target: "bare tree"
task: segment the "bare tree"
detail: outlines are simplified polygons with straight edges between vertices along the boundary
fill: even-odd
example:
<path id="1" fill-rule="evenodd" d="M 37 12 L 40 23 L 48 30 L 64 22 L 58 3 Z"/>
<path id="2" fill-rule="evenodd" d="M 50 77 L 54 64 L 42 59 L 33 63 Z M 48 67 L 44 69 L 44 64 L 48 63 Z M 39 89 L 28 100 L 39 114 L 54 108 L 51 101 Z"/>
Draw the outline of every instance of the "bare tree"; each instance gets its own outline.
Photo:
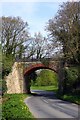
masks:
<path id="1" fill-rule="evenodd" d="M 28 46 L 29 50 L 27 50 L 31 52 L 29 52 L 30 56 L 32 53 L 32 56 L 31 57 L 39 60 L 45 56 L 46 54 L 46 49 L 47 51 L 46 45 L 46 41 L 47 39 L 42 36 L 40 32 L 37 34 L 36 32 L 33 38 L 29 47 Z"/>

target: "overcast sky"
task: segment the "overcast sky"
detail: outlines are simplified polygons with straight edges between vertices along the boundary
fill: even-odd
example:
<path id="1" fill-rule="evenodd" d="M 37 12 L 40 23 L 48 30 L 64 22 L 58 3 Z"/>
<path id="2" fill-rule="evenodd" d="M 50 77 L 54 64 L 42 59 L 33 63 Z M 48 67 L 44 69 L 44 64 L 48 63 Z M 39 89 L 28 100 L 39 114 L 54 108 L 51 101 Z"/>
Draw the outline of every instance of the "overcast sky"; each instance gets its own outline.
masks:
<path id="1" fill-rule="evenodd" d="M 25 0 L 2 0 L 0 3 L 0 16 L 19 16 L 24 20 L 22 21 L 27 21 L 29 26 L 29 31 L 32 36 L 33 36 L 35 32 L 41 32 L 43 36 L 46 36 L 46 32 L 44 30 L 47 23 L 49 19 L 53 18 L 56 14 L 59 8 L 59 5 L 63 3 L 64 2 L 69 1 L 71 0 L 27 0 L 29 1 Z"/>

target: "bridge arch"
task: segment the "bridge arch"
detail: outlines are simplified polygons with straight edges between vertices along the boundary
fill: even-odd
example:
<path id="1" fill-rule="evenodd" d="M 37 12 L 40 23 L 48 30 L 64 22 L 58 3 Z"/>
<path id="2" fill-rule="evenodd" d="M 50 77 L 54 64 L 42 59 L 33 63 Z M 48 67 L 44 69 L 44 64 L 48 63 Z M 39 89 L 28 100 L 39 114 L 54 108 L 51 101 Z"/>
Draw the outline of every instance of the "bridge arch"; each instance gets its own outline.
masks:
<path id="1" fill-rule="evenodd" d="M 41 69 L 46 69 L 51 70 L 57 73 L 57 71 L 54 69 L 48 66 L 43 65 L 45 64 L 39 63 L 37 64 L 31 65 L 30 67 L 26 67 L 24 70 L 24 74 L 25 88 L 25 92 L 27 93 L 31 93 L 30 89 L 31 85 L 30 82 L 31 84 L 31 79 L 29 75 L 35 71 Z M 57 75 L 58 75 L 59 74 L 57 74 Z"/>

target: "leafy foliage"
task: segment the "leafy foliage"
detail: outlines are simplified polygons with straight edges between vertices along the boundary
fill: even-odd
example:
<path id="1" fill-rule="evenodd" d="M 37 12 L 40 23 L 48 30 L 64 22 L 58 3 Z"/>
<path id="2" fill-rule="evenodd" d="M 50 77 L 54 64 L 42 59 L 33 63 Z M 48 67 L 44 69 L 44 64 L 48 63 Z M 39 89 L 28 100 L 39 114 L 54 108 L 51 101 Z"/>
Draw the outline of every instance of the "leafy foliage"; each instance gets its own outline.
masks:
<path id="1" fill-rule="evenodd" d="M 34 84 L 34 85 L 39 86 L 46 86 L 53 85 L 57 86 L 58 81 L 57 80 L 57 76 L 53 71 L 49 70 L 41 70 L 41 71 L 38 75 Z"/>
<path id="2" fill-rule="evenodd" d="M 58 95 L 57 96 L 58 98 L 64 100 L 75 103 L 79 105 L 80 105 L 80 96 L 78 95 L 66 94 L 62 96 Z"/>
<path id="3" fill-rule="evenodd" d="M 69 83 L 74 82 L 76 82 L 74 81 L 78 79 L 78 69 L 74 67 L 70 67 L 69 69 L 66 69 L 67 73 L 68 82 L 71 82 Z"/>
<path id="4" fill-rule="evenodd" d="M 63 98 L 65 100 L 67 100 L 75 103 L 80 104 L 80 96 L 76 96 L 68 95 L 64 95 Z"/>
<path id="5" fill-rule="evenodd" d="M 2 79 L 2 95 L 4 95 L 7 91 L 7 87 L 5 79 Z"/>
<path id="6" fill-rule="evenodd" d="M 2 67 L 2 77 L 5 78 L 3 77 L 9 74 L 9 72 L 11 72 L 12 67 L 14 60 L 13 56 L 11 55 L 13 54 L 11 54 L 7 56 L 3 55 L 3 59 L 2 64 L 3 62 Z"/>
<path id="7" fill-rule="evenodd" d="M 80 82 L 78 78 L 79 74 L 78 67 L 72 67 L 65 69 L 66 74 L 64 82 L 64 84 L 66 79 L 66 92 L 75 92 L 77 89 L 78 88 L 80 87 Z M 65 89 L 65 88 L 64 87 L 64 89 Z M 76 94 L 77 94 L 77 93 L 76 92 Z"/>

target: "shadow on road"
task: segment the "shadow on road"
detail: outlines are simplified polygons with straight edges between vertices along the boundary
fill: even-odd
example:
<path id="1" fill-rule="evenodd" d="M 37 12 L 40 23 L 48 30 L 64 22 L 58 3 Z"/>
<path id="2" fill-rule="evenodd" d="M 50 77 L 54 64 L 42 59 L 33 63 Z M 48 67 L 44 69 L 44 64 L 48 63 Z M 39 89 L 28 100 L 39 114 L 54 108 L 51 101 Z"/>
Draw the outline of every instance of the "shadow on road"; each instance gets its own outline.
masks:
<path id="1" fill-rule="evenodd" d="M 64 103 L 68 104 L 71 104 L 71 102 L 65 101 L 58 99 L 55 92 L 51 91 L 37 90 L 31 90 L 31 95 L 37 97 L 43 97 L 49 100 L 52 100 L 53 99 L 55 103 L 61 103 L 66 104 Z"/>

